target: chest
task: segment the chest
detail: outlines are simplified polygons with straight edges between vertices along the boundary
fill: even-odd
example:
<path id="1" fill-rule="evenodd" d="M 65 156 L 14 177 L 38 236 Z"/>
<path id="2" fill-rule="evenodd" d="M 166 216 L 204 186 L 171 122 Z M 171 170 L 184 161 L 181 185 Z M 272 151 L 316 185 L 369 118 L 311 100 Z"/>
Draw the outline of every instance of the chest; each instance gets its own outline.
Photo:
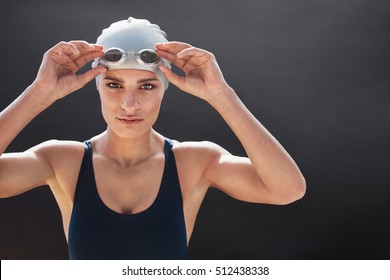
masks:
<path id="1" fill-rule="evenodd" d="M 173 175 L 173 166 L 171 161 L 159 156 L 135 165 L 127 166 L 120 166 L 102 157 L 94 156 L 91 161 L 86 162 L 81 171 L 81 176 L 78 185 L 77 199 L 75 201 L 69 227 L 69 236 L 68 241 L 70 257 L 76 259 L 178 259 L 185 258 L 186 252 L 186 226 L 181 204 L 179 184 Z M 139 215 L 118 215 L 102 207 L 102 203 L 113 211 L 123 214 L 134 214 L 145 211 Z"/>
<path id="2" fill-rule="evenodd" d="M 103 203 L 109 208 L 117 213 L 126 214 L 132 214 L 141 212 L 149 208 L 155 200 L 159 192 L 165 168 L 165 157 L 160 155 L 151 158 L 135 165 L 122 166 L 113 162 L 106 158 L 95 156 L 93 158 L 93 174 L 95 181 L 98 194 Z"/>

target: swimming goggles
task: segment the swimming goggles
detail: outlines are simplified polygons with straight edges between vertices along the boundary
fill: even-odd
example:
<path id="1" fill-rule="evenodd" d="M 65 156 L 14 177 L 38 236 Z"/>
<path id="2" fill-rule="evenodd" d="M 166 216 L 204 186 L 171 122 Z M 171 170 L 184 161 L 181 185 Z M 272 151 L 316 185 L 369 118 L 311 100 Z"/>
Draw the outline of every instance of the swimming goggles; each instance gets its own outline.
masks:
<path id="1" fill-rule="evenodd" d="M 161 59 L 154 50 L 148 49 L 144 49 L 137 52 L 131 50 L 127 51 L 127 52 L 117 47 L 113 47 L 106 50 L 100 60 L 100 63 L 105 66 L 112 66 L 119 65 L 123 63 L 127 60 L 129 54 L 133 56 L 135 60 L 138 64 L 147 66 L 151 66 L 155 65 L 159 63 Z"/>

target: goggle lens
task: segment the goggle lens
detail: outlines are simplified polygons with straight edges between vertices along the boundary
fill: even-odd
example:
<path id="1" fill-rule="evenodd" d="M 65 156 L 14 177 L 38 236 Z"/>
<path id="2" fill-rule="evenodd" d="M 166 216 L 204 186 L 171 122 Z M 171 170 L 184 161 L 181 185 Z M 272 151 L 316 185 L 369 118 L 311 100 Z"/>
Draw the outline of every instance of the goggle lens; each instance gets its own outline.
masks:
<path id="1" fill-rule="evenodd" d="M 119 63 L 119 64 L 124 62 L 128 53 L 130 53 L 134 55 L 136 59 L 137 62 L 141 64 L 155 64 L 159 62 L 160 60 L 159 56 L 152 50 L 143 50 L 138 53 L 136 53 L 132 51 L 125 52 L 120 49 L 114 48 L 110 49 L 108 49 L 104 54 L 102 58 L 105 62 L 116 64 L 114 63 Z"/>
<path id="2" fill-rule="evenodd" d="M 113 49 L 106 51 L 103 56 L 103 59 L 108 62 L 117 62 L 121 60 L 124 54 L 120 50 L 116 49 Z"/>
<path id="3" fill-rule="evenodd" d="M 140 53 L 139 54 L 139 58 L 145 63 L 150 64 L 157 63 L 159 59 L 158 58 L 157 54 L 154 52 L 148 51 L 144 51 Z"/>

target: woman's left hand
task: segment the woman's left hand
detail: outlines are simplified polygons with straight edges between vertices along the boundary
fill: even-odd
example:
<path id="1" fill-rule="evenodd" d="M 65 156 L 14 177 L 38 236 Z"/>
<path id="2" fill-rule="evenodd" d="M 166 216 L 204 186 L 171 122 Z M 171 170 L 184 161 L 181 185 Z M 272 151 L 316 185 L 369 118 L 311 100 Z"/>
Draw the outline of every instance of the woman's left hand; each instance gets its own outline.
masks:
<path id="1" fill-rule="evenodd" d="M 213 54 L 205 50 L 197 48 L 185 43 L 179 42 L 169 42 L 165 43 L 160 43 L 156 45 L 157 49 L 157 54 L 161 57 L 166 59 L 171 62 L 179 68 L 185 73 L 185 76 L 181 76 L 173 72 L 172 70 L 165 66 L 160 66 L 161 71 L 164 73 L 169 82 L 175 85 L 180 89 L 200 98 L 210 102 L 214 97 L 229 87 L 225 80 L 216 60 Z"/>

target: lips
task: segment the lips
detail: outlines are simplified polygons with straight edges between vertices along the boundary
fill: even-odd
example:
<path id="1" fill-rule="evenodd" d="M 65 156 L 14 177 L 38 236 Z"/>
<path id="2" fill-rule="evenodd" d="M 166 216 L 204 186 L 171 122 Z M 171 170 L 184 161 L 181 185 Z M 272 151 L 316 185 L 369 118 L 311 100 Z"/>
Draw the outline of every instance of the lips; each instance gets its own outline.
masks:
<path id="1" fill-rule="evenodd" d="M 135 118 L 121 117 L 117 117 L 117 120 L 121 123 L 128 126 L 135 125 L 141 122 L 143 120 L 140 118 Z"/>

